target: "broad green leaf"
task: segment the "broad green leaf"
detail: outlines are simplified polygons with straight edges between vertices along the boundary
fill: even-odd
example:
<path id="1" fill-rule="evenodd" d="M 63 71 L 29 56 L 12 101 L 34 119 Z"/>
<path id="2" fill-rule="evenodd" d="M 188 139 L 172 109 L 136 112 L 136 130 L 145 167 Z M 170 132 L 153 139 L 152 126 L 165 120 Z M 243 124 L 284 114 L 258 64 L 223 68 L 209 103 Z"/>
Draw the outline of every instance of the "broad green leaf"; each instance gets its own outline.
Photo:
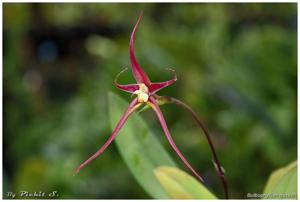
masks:
<path id="1" fill-rule="evenodd" d="M 139 183 L 150 196 L 156 199 L 165 199 L 170 198 L 167 193 L 156 178 L 153 171 L 155 169 L 159 166 L 175 166 L 175 164 L 153 133 L 149 129 L 143 119 L 137 113 L 133 113 L 129 118 L 122 129 L 116 139 L 117 146 L 122 156 L 133 175 Z M 129 103 L 123 100 L 115 94 L 110 93 L 108 98 L 109 102 L 109 114 L 112 130 L 120 118 L 127 108 Z"/>
<path id="2" fill-rule="evenodd" d="M 279 169 L 273 172 L 269 178 L 269 179 L 264 190 L 264 194 L 269 194 L 264 196 L 266 197 L 264 198 L 279 199 L 297 199 L 297 161 L 294 161 L 287 166 Z"/>
<path id="3" fill-rule="evenodd" d="M 193 177 L 188 174 L 185 172 L 175 167 L 161 166 L 154 170 L 157 179 L 159 180 L 161 184 L 170 196 L 174 199 L 216 199 L 216 197 L 207 189 Z"/>

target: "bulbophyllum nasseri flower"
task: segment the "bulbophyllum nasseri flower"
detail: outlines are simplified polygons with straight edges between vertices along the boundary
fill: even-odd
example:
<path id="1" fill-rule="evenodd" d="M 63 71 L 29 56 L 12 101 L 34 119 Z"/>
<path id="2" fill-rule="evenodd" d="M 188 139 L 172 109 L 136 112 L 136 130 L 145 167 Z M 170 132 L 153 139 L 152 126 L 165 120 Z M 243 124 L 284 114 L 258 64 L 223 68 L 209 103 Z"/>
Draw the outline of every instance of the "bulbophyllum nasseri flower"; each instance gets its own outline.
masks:
<path id="1" fill-rule="evenodd" d="M 201 128 L 204 132 L 205 136 L 207 139 L 213 155 L 213 163 L 224 187 L 225 197 L 228 198 L 228 192 L 227 183 L 224 174 L 224 170 L 221 166 L 218 159 L 212 142 L 209 135 L 208 131 L 205 127 L 201 120 L 198 116 L 189 106 L 182 102 L 177 99 L 171 97 L 165 96 L 160 96 L 155 94 L 160 90 L 174 83 L 178 79 L 174 70 L 170 69 L 173 73 L 173 78 L 170 80 L 162 82 L 151 82 L 148 76 L 140 66 L 137 61 L 134 54 L 134 42 L 135 34 L 142 17 L 142 13 L 141 13 L 135 26 L 131 34 L 129 47 L 129 51 L 131 64 L 131 69 L 134 77 L 137 83 L 124 85 L 117 82 L 119 77 L 127 68 L 121 71 L 117 76 L 114 82 L 115 86 L 121 90 L 130 93 L 137 96 L 131 102 L 114 129 L 108 140 L 103 144 L 99 150 L 84 162 L 75 170 L 77 174 L 81 169 L 94 160 L 102 153 L 103 153 L 115 138 L 127 120 L 130 115 L 142 105 L 147 105 L 153 109 L 160 123 L 164 133 L 168 141 L 173 149 L 183 162 L 188 169 L 202 182 L 204 181 L 200 174 L 198 174 L 181 152 L 176 145 L 170 133 L 168 128 L 164 117 L 160 109 L 159 105 L 170 103 L 172 103 L 184 108 L 190 112 L 197 123 Z"/>

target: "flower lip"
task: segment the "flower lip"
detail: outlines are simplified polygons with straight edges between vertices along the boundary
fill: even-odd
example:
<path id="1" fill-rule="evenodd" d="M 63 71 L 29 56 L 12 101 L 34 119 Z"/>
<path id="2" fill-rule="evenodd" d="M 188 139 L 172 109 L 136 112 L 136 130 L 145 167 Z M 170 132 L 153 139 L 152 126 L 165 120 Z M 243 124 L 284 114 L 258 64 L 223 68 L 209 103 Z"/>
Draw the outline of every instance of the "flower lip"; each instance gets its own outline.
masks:
<path id="1" fill-rule="evenodd" d="M 141 103 L 146 103 L 148 100 L 149 96 L 149 92 L 148 87 L 143 83 L 138 84 L 139 86 L 139 90 L 134 91 L 133 94 L 136 94 L 138 99 L 138 102 Z"/>

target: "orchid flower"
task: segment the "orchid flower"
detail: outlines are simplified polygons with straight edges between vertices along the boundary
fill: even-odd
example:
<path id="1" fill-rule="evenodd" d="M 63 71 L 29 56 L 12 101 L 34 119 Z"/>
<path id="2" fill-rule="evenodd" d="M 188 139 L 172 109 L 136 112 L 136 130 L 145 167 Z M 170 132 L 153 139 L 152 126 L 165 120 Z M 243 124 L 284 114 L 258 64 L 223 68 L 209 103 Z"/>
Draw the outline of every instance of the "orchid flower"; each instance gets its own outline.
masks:
<path id="1" fill-rule="evenodd" d="M 182 102 L 174 98 L 160 96 L 156 94 L 160 90 L 174 83 L 178 79 L 174 70 L 170 69 L 173 73 L 173 78 L 167 81 L 161 82 L 151 82 L 148 76 L 140 66 L 137 61 L 134 52 L 134 40 L 136 32 L 142 17 L 142 13 L 141 13 L 135 26 L 131 34 L 129 46 L 129 52 L 131 64 L 131 69 L 136 82 L 135 84 L 126 84 L 128 85 L 119 84 L 118 81 L 119 76 L 127 69 L 122 70 L 117 76 L 114 82 L 115 86 L 119 89 L 126 92 L 127 92 L 137 96 L 132 100 L 127 109 L 122 116 L 108 139 L 104 144 L 98 151 L 85 161 L 75 170 L 77 174 L 81 169 L 94 160 L 101 154 L 102 154 L 115 138 L 127 120 L 130 115 L 142 105 L 147 105 L 153 109 L 159 121 L 163 131 L 166 137 L 172 148 L 180 158 L 187 168 L 202 182 L 204 182 L 202 175 L 198 174 L 178 148 L 173 139 L 169 131 L 167 124 L 159 106 L 161 104 L 169 103 L 173 103 L 185 108 L 192 113 L 193 117 L 203 130 L 208 141 L 213 154 L 214 161 L 213 161 L 217 171 L 222 181 L 224 187 L 226 198 L 228 198 L 227 189 L 227 184 L 224 176 L 224 172 L 219 162 L 211 140 L 207 131 L 197 115 L 191 108 Z"/>

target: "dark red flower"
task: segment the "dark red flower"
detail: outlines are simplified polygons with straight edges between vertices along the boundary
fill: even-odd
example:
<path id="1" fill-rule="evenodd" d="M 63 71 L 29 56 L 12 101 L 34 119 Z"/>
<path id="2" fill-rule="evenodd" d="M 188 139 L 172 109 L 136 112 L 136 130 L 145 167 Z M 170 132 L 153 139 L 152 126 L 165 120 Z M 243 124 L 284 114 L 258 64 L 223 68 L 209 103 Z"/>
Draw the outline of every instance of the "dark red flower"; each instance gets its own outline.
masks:
<path id="1" fill-rule="evenodd" d="M 165 103 L 172 102 L 180 105 L 180 103 L 168 97 L 162 97 L 155 94 L 160 90 L 174 83 L 177 79 L 175 71 L 170 69 L 173 73 L 173 78 L 170 80 L 162 82 L 151 82 L 148 76 L 140 66 L 137 61 L 134 54 L 134 40 L 135 34 L 139 24 L 142 17 L 142 13 L 141 13 L 135 26 L 132 32 L 130 39 L 129 50 L 131 65 L 131 69 L 136 82 L 135 84 L 128 84 L 124 85 L 117 82 L 118 78 L 126 69 L 120 72 L 117 76 L 114 82 L 115 86 L 121 90 L 131 93 L 137 96 L 129 105 L 127 109 L 116 126 L 108 140 L 104 144 L 97 152 L 84 162 L 75 170 L 77 174 L 81 169 L 99 156 L 110 144 L 114 139 L 130 115 L 138 108 L 142 105 L 145 104 L 149 106 L 153 109 L 157 116 L 166 137 L 171 146 L 186 166 L 199 180 L 203 182 L 203 179 L 194 169 L 178 148 L 172 138 L 163 115 L 161 111 L 157 101 L 161 101 Z M 209 141 L 213 154 L 214 161 L 217 165 L 217 169 L 219 176 L 224 177 L 224 174 L 222 170 L 209 137 L 205 130 L 205 135 Z M 225 180 L 226 188 L 227 190 L 227 185 Z M 194 114 L 196 117 L 197 122 L 197 116 Z M 202 124 L 201 127 L 203 129 Z"/>

